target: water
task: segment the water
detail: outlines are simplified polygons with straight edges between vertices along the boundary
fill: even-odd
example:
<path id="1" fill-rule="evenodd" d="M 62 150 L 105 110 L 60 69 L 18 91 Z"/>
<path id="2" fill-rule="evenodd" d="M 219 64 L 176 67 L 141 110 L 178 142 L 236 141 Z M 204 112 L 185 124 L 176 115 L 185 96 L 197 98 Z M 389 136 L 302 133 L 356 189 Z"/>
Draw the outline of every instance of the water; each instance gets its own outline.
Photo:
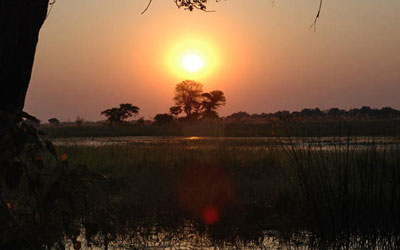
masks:
<path id="1" fill-rule="evenodd" d="M 126 240 L 122 240 L 118 243 L 113 243 L 108 246 L 108 249 L 113 250 L 136 250 L 140 249 L 153 250 L 160 250 L 164 249 L 173 250 L 194 250 L 192 249 L 201 250 L 234 249 L 252 250 L 259 249 L 299 249 L 297 250 L 307 249 L 306 245 L 302 244 L 287 243 L 283 242 L 279 239 L 274 231 L 265 231 L 264 234 L 266 236 L 257 243 L 245 242 L 238 240 L 234 242 L 216 245 L 209 239 L 207 235 L 201 235 L 197 232 L 190 229 L 177 234 L 172 234 L 168 232 L 158 232 L 151 236 L 147 236 L 143 237 L 137 236 L 136 239 Z M 88 246 L 83 237 L 77 239 L 83 243 L 82 249 L 103 250 L 105 246 Z M 67 250 L 73 250 L 72 242 L 67 242 Z"/>
<path id="2" fill-rule="evenodd" d="M 53 144 L 61 146 L 86 146 L 95 147 L 117 145 L 154 144 L 184 144 L 200 146 L 203 145 L 217 145 L 227 143 L 230 145 L 252 147 L 275 146 L 294 146 L 303 148 L 307 148 L 311 147 L 325 149 L 334 149 L 337 147 L 358 147 L 360 148 L 373 145 L 377 147 L 400 146 L 400 138 L 386 137 L 296 137 L 292 138 L 284 137 L 192 137 L 148 136 L 127 136 L 125 137 L 82 137 L 60 138 L 54 139 Z"/>

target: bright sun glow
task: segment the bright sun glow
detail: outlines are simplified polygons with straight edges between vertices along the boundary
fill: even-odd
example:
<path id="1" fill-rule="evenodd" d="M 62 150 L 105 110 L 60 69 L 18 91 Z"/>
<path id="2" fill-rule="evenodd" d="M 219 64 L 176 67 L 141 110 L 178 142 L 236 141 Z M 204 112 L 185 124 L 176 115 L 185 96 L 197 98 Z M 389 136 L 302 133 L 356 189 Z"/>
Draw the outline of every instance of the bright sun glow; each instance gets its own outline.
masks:
<path id="1" fill-rule="evenodd" d="M 198 39 L 194 38 L 188 39 L 183 38 L 173 42 L 173 46 L 171 46 L 166 57 L 166 61 L 169 71 L 176 77 L 180 79 L 186 79 L 201 80 L 216 72 L 218 63 L 218 53 L 214 47 L 214 43 L 205 39 Z"/>
<path id="2" fill-rule="evenodd" d="M 200 70 L 200 69 L 204 67 L 204 61 L 201 57 L 196 54 L 188 54 L 183 57 L 182 63 L 185 70 L 189 72 L 196 72 Z"/>

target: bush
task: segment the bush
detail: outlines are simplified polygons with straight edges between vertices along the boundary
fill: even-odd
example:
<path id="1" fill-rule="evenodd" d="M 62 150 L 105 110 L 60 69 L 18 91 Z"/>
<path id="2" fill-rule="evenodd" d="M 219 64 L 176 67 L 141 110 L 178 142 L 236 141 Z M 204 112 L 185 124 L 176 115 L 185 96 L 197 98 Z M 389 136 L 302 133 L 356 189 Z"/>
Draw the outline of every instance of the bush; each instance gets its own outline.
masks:
<path id="1" fill-rule="evenodd" d="M 0 249 L 47 249 L 65 245 L 65 240 L 71 240 L 75 245 L 79 244 L 78 237 L 81 233 L 81 223 L 87 212 L 88 196 L 91 184 L 97 177 L 91 174 L 84 165 L 70 165 L 66 155 L 58 156 L 56 149 L 50 141 L 45 138 L 42 134 L 26 121 L 37 119 L 25 113 L 12 114 L 3 112 L 0 115 L 0 123 L 2 127 L 0 138 L 0 196 L 1 200 L 0 207 Z"/>
<path id="2" fill-rule="evenodd" d="M 52 125 L 56 125 L 56 126 L 60 124 L 60 121 L 56 118 L 52 118 L 47 121 Z"/>
<path id="3" fill-rule="evenodd" d="M 171 123 L 174 119 L 172 115 L 166 114 L 157 114 L 154 118 L 154 123 L 157 125 L 165 125 Z"/>

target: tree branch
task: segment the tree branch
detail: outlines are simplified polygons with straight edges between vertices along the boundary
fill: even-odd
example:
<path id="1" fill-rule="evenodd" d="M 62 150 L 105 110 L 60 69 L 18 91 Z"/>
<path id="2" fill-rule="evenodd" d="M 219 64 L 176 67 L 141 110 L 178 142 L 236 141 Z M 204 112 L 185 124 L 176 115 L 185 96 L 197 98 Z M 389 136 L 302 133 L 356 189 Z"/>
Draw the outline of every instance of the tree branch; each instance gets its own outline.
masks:
<path id="1" fill-rule="evenodd" d="M 49 7 L 46 17 L 45 21 L 47 19 L 51 12 L 53 7 L 56 2 L 56 0 L 52 0 L 52 1 L 48 3 Z"/>
<path id="2" fill-rule="evenodd" d="M 147 11 L 151 4 L 153 0 L 149 0 L 148 4 L 144 10 L 142 11 L 141 15 L 142 15 Z"/>
<path id="3" fill-rule="evenodd" d="M 319 8 L 316 16 L 315 17 L 314 22 L 310 25 L 309 29 L 315 28 L 314 29 L 314 33 L 316 30 L 316 24 L 318 19 L 319 19 L 322 6 L 322 4 L 323 0 L 320 0 Z"/>

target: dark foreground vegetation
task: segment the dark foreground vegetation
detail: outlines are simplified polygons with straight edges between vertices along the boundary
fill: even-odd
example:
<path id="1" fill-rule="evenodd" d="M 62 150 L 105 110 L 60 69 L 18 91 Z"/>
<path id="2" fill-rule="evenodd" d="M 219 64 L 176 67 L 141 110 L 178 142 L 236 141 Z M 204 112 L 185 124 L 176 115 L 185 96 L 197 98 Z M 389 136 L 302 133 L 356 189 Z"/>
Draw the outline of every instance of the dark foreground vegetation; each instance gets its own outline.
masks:
<path id="1" fill-rule="evenodd" d="M 70 163 L 80 162 L 92 169 L 103 173 L 107 178 L 102 187 L 101 204 L 108 215 L 95 219 L 96 223 L 104 224 L 109 234 L 121 239 L 135 239 L 135 235 L 142 235 L 144 245 L 149 244 L 153 236 L 164 238 L 156 232 L 165 232 L 186 241 L 185 229 L 194 230 L 200 237 L 208 237 L 213 245 L 242 247 L 249 244 L 262 246 L 267 236 L 291 246 L 304 246 L 315 249 L 348 249 L 355 247 L 366 249 L 394 249 L 400 239 L 400 148 L 392 146 L 384 150 L 376 148 L 373 142 L 361 149 L 345 145 L 334 147 L 329 152 L 318 147 L 304 149 L 299 148 L 253 147 L 227 142 L 221 142 L 210 145 L 197 145 L 195 140 L 179 144 L 142 144 L 126 146 L 94 147 L 59 147 L 60 152 L 70 155 Z M 163 244 L 170 244 L 167 239 Z"/>
<path id="2" fill-rule="evenodd" d="M 17 140 L 8 141 L 8 151 L 2 151 L 2 167 L 2 188 L 0 236 L 1 249 L 63 249 L 68 244 L 75 249 L 80 249 L 87 244 L 107 249 L 113 245 L 121 248 L 142 249 L 154 246 L 197 249 L 210 245 L 225 248 L 267 248 L 274 244 L 285 244 L 293 248 L 300 247 L 315 249 L 396 249 L 400 242 L 400 147 L 394 144 L 379 148 L 372 139 L 362 147 L 352 146 L 350 139 L 346 144 L 331 144 L 329 150 L 322 145 L 309 147 L 256 145 L 237 144 L 229 140 L 211 141 L 207 144 L 199 143 L 195 140 L 177 143 L 120 145 L 97 147 L 71 146 L 60 146 L 56 149 L 49 142 L 38 137 L 33 127 L 20 122 L 18 128 L 10 132 Z M 12 159 L 6 153 L 15 155 Z"/>

